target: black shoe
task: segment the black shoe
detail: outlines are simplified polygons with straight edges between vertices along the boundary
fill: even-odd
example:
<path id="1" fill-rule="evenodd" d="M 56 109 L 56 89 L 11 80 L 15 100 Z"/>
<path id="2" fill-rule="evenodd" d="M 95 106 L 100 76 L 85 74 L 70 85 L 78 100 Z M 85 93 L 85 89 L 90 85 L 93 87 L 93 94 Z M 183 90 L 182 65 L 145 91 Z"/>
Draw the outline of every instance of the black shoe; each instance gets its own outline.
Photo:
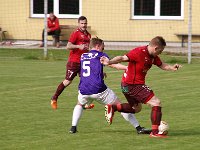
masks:
<path id="1" fill-rule="evenodd" d="M 69 133 L 73 134 L 77 132 L 77 130 L 76 126 L 72 126 L 69 132 Z"/>
<path id="2" fill-rule="evenodd" d="M 137 133 L 140 134 L 149 134 L 153 131 L 151 129 L 147 129 L 144 127 L 142 127 L 138 126 L 137 128 L 136 126 Z"/>

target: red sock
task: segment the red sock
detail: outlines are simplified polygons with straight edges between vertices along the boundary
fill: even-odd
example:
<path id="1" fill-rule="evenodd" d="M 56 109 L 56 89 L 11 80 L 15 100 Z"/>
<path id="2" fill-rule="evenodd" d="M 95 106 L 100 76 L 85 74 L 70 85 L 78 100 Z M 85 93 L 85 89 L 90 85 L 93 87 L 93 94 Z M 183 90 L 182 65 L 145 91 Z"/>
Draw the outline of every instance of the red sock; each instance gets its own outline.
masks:
<path id="1" fill-rule="evenodd" d="M 117 104 L 114 110 L 115 111 L 127 113 L 135 113 L 135 111 L 128 103 L 125 103 L 121 104 Z"/>
<path id="2" fill-rule="evenodd" d="M 62 93 L 65 88 L 64 84 L 63 83 L 62 81 L 57 88 L 57 89 L 53 97 L 52 98 L 53 100 L 57 100 L 59 95 Z"/>
<path id="3" fill-rule="evenodd" d="M 160 106 L 154 106 L 153 108 L 152 106 L 151 116 L 152 128 L 152 132 L 153 134 L 157 134 L 158 132 L 158 127 L 160 124 L 161 119 L 162 115 L 161 108 Z"/>

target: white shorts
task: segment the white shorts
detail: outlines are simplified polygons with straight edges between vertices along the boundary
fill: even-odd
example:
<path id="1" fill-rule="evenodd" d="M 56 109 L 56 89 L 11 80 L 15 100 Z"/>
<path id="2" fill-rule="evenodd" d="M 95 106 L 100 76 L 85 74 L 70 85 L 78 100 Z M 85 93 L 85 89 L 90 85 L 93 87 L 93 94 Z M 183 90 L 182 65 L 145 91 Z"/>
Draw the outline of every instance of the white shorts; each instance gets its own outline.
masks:
<path id="1" fill-rule="evenodd" d="M 103 105 L 109 104 L 113 104 L 118 99 L 116 95 L 111 89 L 107 88 L 106 90 L 102 92 L 97 94 L 87 95 L 83 95 L 79 92 L 81 91 L 79 91 L 78 99 L 79 103 L 83 105 L 87 104 L 91 104 L 94 100 L 101 104 L 105 104 Z"/>

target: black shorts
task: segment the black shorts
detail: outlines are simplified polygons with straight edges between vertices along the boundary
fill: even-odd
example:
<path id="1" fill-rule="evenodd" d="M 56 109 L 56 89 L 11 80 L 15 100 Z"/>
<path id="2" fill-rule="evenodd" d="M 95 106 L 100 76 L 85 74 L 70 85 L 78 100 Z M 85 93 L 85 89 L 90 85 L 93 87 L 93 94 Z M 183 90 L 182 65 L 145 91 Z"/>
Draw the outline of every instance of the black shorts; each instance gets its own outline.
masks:
<path id="1" fill-rule="evenodd" d="M 66 75 L 65 79 L 71 81 L 77 76 L 78 73 L 79 75 L 80 71 L 80 63 L 72 62 L 68 62 L 66 65 Z"/>
<path id="2" fill-rule="evenodd" d="M 131 106 L 136 105 L 139 103 L 144 103 L 144 104 L 148 102 L 154 95 L 153 91 L 146 85 L 144 84 L 128 84 L 122 83 L 121 86 L 122 92 L 125 96 L 128 102 Z"/>

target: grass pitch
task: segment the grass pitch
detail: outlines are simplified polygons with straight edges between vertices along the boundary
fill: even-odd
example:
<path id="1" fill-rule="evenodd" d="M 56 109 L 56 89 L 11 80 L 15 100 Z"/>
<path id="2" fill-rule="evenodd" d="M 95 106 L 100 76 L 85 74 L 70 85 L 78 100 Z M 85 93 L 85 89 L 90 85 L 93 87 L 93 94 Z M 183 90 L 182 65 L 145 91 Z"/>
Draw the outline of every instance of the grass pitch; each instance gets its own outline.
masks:
<path id="1" fill-rule="evenodd" d="M 68 54 L 65 50 L 50 50 L 49 53 L 50 58 L 47 60 L 42 60 L 43 50 L 9 49 L 0 49 L 0 95 L 1 99 L 0 120 L 0 149 L 5 150 L 11 150 L 15 149 L 20 150 L 50 150 L 124 150 L 160 150 L 195 150 L 199 149 L 200 129 L 199 131 L 200 123 L 200 113 L 199 109 L 200 105 L 200 92 L 199 88 L 200 82 L 199 76 L 200 72 L 200 58 L 192 59 L 192 64 L 188 65 L 186 56 L 182 56 L 176 57 L 169 55 L 162 54 L 161 57 L 169 63 L 173 63 L 178 62 L 184 66 L 177 72 L 169 72 L 163 71 L 156 67 L 153 67 L 148 74 L 146 83 L 154 90 L 156 95 L 160 98 L 163 106 L 163 120 L 167 121 L 170 127 L 169 134 L 169 138 L 163 139 L 159 139 L 151 138 L 147 135 L 138 135 L 133 127 L 121 117 L 120 113 L 116 113 L 112 125 L 108 126 L 104 118 L 104 106 L 96 103 L 94 110 L 85 110 L 78 127 L 78 133 L 73 135 L 68 133 L 71 126 L 71 121 L 73 109 L 77 101 L 77 88 L 79 80 L 77 77 L 70 86 L 63 92 L 58 101 L 58 110 L 53 111 L 50 106 L 50 99 L 56 89 L 58 84 L 65 78 L 65 66 Z M 114 90 L 119 97 L 125 102 L 125 99 L 120 90 L 120 83 L 122 71 L 118 71 L 108 68 L 104 68 L 108 76 L 105 81 L 110 88 Z M 136 116 L 141 125 L 149 128 L 151 127 L 150 114 L 150 108 L 143 104 L 143 110 Z M 106 51 L 111 58 L 117 55 L 125 54 L 127 51 Z"/>

